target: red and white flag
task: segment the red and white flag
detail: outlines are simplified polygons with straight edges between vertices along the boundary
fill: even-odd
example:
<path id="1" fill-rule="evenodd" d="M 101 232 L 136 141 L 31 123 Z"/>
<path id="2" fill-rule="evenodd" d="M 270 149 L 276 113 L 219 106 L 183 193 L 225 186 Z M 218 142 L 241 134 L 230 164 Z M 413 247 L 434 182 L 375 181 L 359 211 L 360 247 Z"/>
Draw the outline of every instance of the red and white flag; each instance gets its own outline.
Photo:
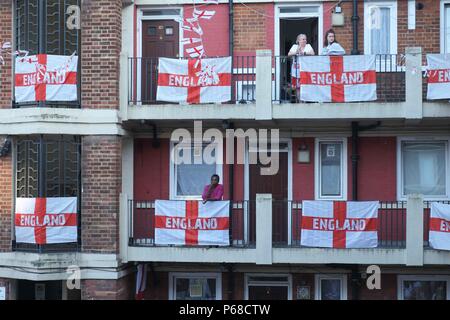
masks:
<path id="1" fill-rule="evenodd" d="M 362 55 L 358 56 L 303 56 L 299 57 L 300 71 L 300 98 L 303 101 L 320 102 L 344 102 L 371 101 L 377 99 L 376 88 L 376 80 L 375 59 L 375 55 Z"/>
<path id="2" fill-rule="evenodd" d="M 191 47 L 193 48 L 188 48 L 186 49 L 186 53 L 192 58 L 201 58 L 204 56 L 205 52 L 203 45 L 198 45 L 200 46 Z"/>
<path id="3" fill-rule="evenodd" d="M 147 285 L 147 264 L 143 263 L 139 264 L 138 264 L 137 268 L 136 281 L 136 285 L 135 300 L 144 300 L 144 295 Z"/>
<path id="4" fill-rule="evenodd" d="M 450 205 L 446 204 L 439 203 L 433 202 L 431 205 L 431 209 L 429 227 L 429 242 L 431 247 L 435 249 L 446 250 L 450 250 Z"/>
<path id="5" fill-rule="evenodd" d="M 39 54 L 37 55 L 22 57 L 16 57 L 15 66 L 15 102 L 22 102 L 47 101 L 73 101 L 77 100 L 77 72 L 78 56 L 70 56 L 50 55 L 44 54 Z"/>
<path id="6" fill-rule="evenodd" d="M 157 98 L 158 101 L 176 102 L 193 104 L 206 103 L 225 102 L 231 100 L 231 56 L 224 58 L 202 59 L 188 59 L 183 60 L 164 58 L 159 58 Z"/>
<path id="7" fill-rule="evenodd" d="M 58 198 L 17 198 L 15 210 L 15 228 L 16 242 L 19 243 L 45 244 L 77 242 L 77 197 L 60 197 Z"/>
<path id="8" fill-rule="evenodd" d="M 427 54 L 427 61 L 428 67 L 427 72 L 428 76 L 427 99 L 431 100 L 438 99 L 450 99 L 450 54 Z"/>
<path id="9" fill-rule="evenodd" d="M 324 201 L 303 201 L 302 208 L 301 237 L 301 245 L 311 247 L 344 248 L 370 248 L 377 247 L 378 243 L 377 225 L 378 221 L 378 211 L 379 203 L 374 201 L 366 202 Z"/>
<path id="10" fill-rule="evenodd" d="M 204 204 L 200 201 L 195 200 L 181 201 L 157 200 L 155 203 L 155 244 L 160 245 L 191 245 L 189 246 L 204 245 L 229 246 L 229 201 L 209 201 Z"/>

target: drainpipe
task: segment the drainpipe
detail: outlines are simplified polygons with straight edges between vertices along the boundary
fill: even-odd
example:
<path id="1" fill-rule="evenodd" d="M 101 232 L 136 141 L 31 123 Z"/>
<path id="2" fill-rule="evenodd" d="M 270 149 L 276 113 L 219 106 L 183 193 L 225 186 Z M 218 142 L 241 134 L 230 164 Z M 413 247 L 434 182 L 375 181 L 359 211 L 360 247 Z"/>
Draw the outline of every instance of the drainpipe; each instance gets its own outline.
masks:
<path id="1" fill-rule="evenodd" d="M 227 265 L 228 277 L 228 300 L 235 300 L 234 293 L 234 279 L 233 264 L 229 264 Z"/>
<path id="2" fill-rule="evenodd" d="M 231 57 L 231 65 L 232 71 L 231 69 L 231 74 L 233 74 L 233 68 L 234 40 L 234 24 L 233 20 L 234 14 L 233 4 L 233 0 L 229 0 L 229 54 Z M 233 84 L 231 87 L 231 101 L 234 101 L 234 95 Z"/>
<path id="3" fill-rule="evenodd" d="M 360 53 L 358 47 L 358 24 L 359 20 L 358 11 L 358 1 L 360 0 L 353 0 L 353 14 L 351 19 L 352 21 L 353 41 L 353 47 L 351 53 L 353 55 L 359 55 Z"/>

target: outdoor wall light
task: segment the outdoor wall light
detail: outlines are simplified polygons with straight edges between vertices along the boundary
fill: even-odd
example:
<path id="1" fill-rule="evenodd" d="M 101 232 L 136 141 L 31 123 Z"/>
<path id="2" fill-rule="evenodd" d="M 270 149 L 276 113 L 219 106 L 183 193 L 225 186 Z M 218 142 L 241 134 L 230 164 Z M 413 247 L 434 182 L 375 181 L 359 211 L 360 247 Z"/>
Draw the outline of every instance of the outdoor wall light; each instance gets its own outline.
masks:
<path id="1" fill-rule="evenodd" d="M 343 14 L 342 9 L 338 4 L 335 8 L 334 12 L 332 14 L 332 26 L 344 26 L 344 20 L 345 22 L 344 16 L 344 12 Z"/>
<path id="2" fill-rule="evenodd" d="M 303 144 L 299 147 L 298 152 L 298 157 L 297 159 L 298 163 L 310 163 L 310 150 L 309 150 L 307 145 Z"/>

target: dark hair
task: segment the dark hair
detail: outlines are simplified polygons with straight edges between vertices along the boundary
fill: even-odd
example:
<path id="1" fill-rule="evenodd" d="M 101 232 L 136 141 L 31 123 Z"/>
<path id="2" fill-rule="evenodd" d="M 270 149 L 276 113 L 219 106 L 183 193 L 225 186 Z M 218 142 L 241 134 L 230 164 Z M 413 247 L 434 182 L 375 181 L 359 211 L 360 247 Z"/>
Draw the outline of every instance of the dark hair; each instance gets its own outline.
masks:
<path id="1" fill-rule="evenodd" d="M 336 34 L 333 29 L 329 29 L 326 33 L 325 35 L 324 46 L 325 47 L 327 47 L 329 45 L 328 40 L 328 35 L 332 33 L 333 34 L 335 35 L 335 39 L 333 43 L 338 43 L 337 39 L 336 38 Z"/>
<path id="2" fill-rule="evenodd" d="M 218 181 L 220 181 L 220 178 L 218 174 L 213 174 L 211 177 L 211 179 L 215 177 L 217 177 Z"/>

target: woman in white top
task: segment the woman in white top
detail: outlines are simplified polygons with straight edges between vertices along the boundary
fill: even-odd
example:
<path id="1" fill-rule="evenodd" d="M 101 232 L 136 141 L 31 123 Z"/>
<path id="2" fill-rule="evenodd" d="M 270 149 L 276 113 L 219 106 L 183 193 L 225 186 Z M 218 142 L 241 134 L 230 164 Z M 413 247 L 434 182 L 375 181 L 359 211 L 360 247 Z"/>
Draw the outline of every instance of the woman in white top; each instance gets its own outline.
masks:
<path id="1" fill-rule="evenodd" d="M 291 48 L 288 54 L 288 57 L 294 57 L 294 60 L 292 64 L 291 70 L 292 86 L 297 92 L 297 99 L 299 99 L 300 77 L 300 67 L 298 59 L 298 56 L 309 55 L 316 55 L 311 45 L 307 43 L 307 36 L 304 34 L 298 34 L 296 42 Z"/>
<path id="2" fill-rule="evenodd" d="M 345 55 L 345 49 L 337 42 L 334 30 L 332 29 L 331 29 L 326 32 L 325 36 L 324 47 L 322 51 L 323 56 L 324 55 Z"/>

